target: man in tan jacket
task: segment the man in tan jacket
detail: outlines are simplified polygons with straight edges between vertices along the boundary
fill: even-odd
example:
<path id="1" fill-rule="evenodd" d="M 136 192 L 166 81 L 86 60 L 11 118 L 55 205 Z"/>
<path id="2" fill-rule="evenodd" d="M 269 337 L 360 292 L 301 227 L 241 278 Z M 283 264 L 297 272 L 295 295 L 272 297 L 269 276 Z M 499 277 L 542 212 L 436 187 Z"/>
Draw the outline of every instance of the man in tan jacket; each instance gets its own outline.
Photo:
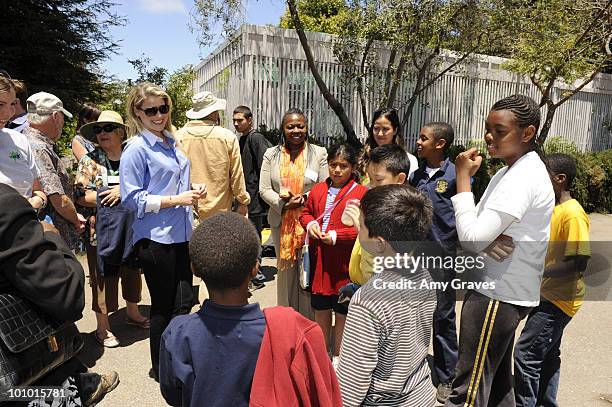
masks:
<path id="1" fill-rule="evenodd" d="M 195 94 L 192 99 L 193 107 L 186 112 L 186 116 L 191 120 L 176 133 L 176 138 L 191 163 L 191 184 L 206 184 L 207 194 L 206 198 L 198 202 L 198 212 L 200 219 L 206 219 L 219 212 L 231 210 L 233 199 L 237 199 L 238 205 L 237 212 L 245 216 L 250 202 L 250 197 L 246 189 L 238 140 L 232 132 L 220 126 L 219 111 L 226 108 L 226 100 L 217 98 L 210 92 L 205 91 Z"/>

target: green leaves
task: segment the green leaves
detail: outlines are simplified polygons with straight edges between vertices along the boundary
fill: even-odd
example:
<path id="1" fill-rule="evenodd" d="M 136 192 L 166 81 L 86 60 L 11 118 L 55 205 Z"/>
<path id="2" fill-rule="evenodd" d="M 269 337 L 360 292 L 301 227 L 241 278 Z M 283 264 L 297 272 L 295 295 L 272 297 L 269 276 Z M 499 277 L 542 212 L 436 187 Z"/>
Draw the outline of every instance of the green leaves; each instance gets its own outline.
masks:
<path id="1" fill-rule="evenodd" d="M 513 39 L 507 43 L 508 57 L 512 59 L 503 66 L 507 69 L 528 76 L 539 89 L 542 95 L 542 104 L 549 105 L 549 118 L 541 132 L 540 142 L 544 140 L 547 136 L 555 109 L 550 110 L 551 106 L 558 107 L 574 95 L 608 64 L 612 63 L 612 59 L 605 51 L 605 42 L 612 26 L 612 0 L 494 0 L 493 26 L 500 36 Z M 554 101 L 549 90 L 561 81 L 569 88 Z"/>
<path id="2" fill-rule="evenodd" d="M 323 0 L 315 1 L 301 0 L 297 2 L 297 7 L 300 14 L 301 21 L 306 31 L 323 32 L 331 34 L 337 34 L 341 32 L 343 26 L 346 22 L 350 10 L 344 0 Z M 281 19 L 279 27 L 291 29 L 295 28 L 288 9 L 287 9 Z"/>
<path id="3" fill-rule="evenodd" d="M 173 103 L 172 122 L 178 128 L 182 127 L 188 120 L 184 113 L 192 107 L 192 101 L 191 99 L 193 95 L 192 82 L 194 78 L 194 72 L 191 65 L 187 65 L 170 74 L 166 86 L 166 90 L 172 99 Z"/>

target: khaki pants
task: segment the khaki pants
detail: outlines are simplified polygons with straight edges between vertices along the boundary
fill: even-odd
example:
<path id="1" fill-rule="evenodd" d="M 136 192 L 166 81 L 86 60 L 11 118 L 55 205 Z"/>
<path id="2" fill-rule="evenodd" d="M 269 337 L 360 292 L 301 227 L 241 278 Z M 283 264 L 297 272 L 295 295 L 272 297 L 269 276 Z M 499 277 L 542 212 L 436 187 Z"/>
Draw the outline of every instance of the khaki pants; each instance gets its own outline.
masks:
<path id="1" fill-rule="evenodd" d="M 283 306 L 290 306 L 305 317 L 314 321 L 314 313 L 311 306 L 311 299 L 310 292 L 304 290 L 300 287 L 297 263 L 292 270 L 282 271 L 278 269 L 277 278 L 277 304 Z M 280 253 L 280 227 L 271 227 L 271 234 L 277 255 L 277 257 Z"/>
<path id="2" fill-rule="evenodd" d="M 141 302 L 141 297 L 142 283 L 140 270 L 125 266 L 121 266 L 120 275 L 103 277 L 98 274 L 97 267 L 97 247 L 87 245 L 87 256 L 89 271 L 89 279 L 92 292 L 92 310 L 99 313 L 108 314 L 118 309 L 118 290 L 119 278 L 121 278 L 122 294 L 124 301 L 136 303 Z"/>

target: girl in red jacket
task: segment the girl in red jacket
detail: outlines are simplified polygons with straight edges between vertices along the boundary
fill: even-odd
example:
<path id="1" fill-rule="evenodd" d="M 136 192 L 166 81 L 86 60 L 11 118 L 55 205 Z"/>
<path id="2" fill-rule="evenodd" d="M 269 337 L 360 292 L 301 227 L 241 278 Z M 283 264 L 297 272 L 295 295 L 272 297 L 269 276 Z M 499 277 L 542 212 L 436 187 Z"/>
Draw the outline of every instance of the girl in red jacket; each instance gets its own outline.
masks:
<path id="1" fill-rule="evenodd" d="M 349 282 L 348 268 L 352 249 L 357 233 L 354 227 L 344 225 L 341 221 L 341 216 L 348 201 L 361 198 L 367 189 L 356 182 L 355 171 L 357 167 L 359 152 L 347 144 L 340 144 L 331 147 L 328 156 L 329 178 L 323 182 L 316 184 L 312 189 L 300 218 L 301 225 L 307 230 L 310 241 L 309 247 L 311 270 L 311 304 L 315 314 L 315 319 L 322 329 L 328 348 L 330 333 L 332 326 L 332 311 L 335 312 L 335 340 L 332 354 L 338 357 L 346 315 L 348 311 L 348 304 L 338 304 L 338 295 L 340 288 Z"/>

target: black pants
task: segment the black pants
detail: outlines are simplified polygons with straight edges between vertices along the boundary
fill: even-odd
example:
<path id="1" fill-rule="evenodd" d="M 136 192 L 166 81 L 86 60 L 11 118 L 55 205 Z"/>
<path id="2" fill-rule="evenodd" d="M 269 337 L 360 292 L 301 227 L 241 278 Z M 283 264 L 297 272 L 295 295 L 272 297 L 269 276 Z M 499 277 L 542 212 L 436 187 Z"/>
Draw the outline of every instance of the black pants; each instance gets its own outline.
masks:
<path id="1" fill-rule="evenodd" d="M 147 239 L 143 239 L 138 242 L 137 253 L 141 263 L 151 298 L 150 327 L 150 347 L 152 366 L 155 374 L 159 375 L 159 356 L 161 335 L 174 316 L 190 313 L 193 302 L 192 279 L 188 247 L 188 243 L 162 244 Z"/>
<path id="2" fill-rule="evenodd" d="M 490 406 L 515 406 L 514 387 L 514 380 L 512 374 L 513 359 L 512 355 L 515 332 L 519 323 L 528 313 L 530 308 L 517 306 L 491 299 L 481 294 L 469 290 L 465 297 L 461 313 L 461 319 L 459 341 L 459 358 L 456 368 L 452 393 L 446 402 L 445 407 L 470 405 L 475 407 Z"/>
<path id="3" fill-rule="evenodd" d="M 432 340 L 433 348 L 434 370 L 440 383 L 452 383 L 455 377 L 455 370 L 458 358 L 458 346 L 456 324 L 456 314 L 455 310 L 456 300 L 456 290 L 449 285 L 446 290 L 436 290 L 437 303 L 433 318 L 433 335 Z M 444 269 L 432 271 L 432 278 L 436 281 L 441 281 L 450 283 L 455 277 L 455 270 Z"/>
<path id="4" fill-rule="evenodd" d="M 261 235 L 263 228 L 263 224 L 264 218 L 268 215 L 264 214 L 249 214 L 249 219 L 257 231 L 258 236 L 261 241 Z"/>

